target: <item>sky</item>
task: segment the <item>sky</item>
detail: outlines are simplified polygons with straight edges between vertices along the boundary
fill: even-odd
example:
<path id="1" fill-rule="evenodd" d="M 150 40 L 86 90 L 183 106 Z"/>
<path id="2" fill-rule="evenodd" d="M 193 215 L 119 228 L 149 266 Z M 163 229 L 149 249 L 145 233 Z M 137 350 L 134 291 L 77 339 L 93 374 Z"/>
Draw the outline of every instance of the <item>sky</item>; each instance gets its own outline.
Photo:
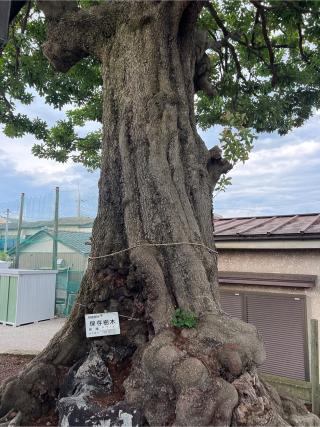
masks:
<path id="1" fill-rule="evenodd" d="M 245 164 L 238 164 L 229 174 L 232 178 L 232 185 L 224 192 L 218 193 L 214 199 L 214 213 L 227 217 L 233 217 L 290 214 L 320 212 L 320 112 L 318 112 L 300 128 L 283 137 L 275 133 L 259 135 L 249 159 Z M 75 216 L 77 212 L 77 202 L 80 192 L 81 208 L 81 215 L 95 216 L 97 203 L 97 187 L 99 172 L 88 172 L 84 167 L 70 162 L 63 164 L 51 160 L 35 158 L 30 151 L 35 139 L 29 134 L 20 139 L 6 138 L 0 126 L 0 165 L 1 169 L 0 192 L 0 215 L 4 217 L 6 209 L 10 209 L 10 215 L 13 217 L 18 215 L 20 193 L 25 192 L 25 220 L 49 219 L 53 217 L 54 188 L 60 186 L 60 216 Z M 17 105 L 17 111 L 45 119 L 51 125 L 65 114 L 54 110 L 45 104 L 40 97 L 36 97 L 30 106 Z M 205 132 L 198 130 L 209 148 L 218 143 L 219 128 L 212 128 Z M 89 123 L 88 126 L 93 128 L 94 124 Z"/>
<path id="2" fill-rule="evenodd" d="M 232 178 L 232 185 L 223 193 L 219 193 L 214 199 L 214 212 L 225 217 L 298 214 L 320 212 L 320 112 L 318 112 L 300 128 L 294 130 L 284 136 L 280 136 L 276 133 L 268 134 L 260 134 L 255 142 L 255 146 L 247 162 L 236 165 L 229 174 Z M 211 129 L 205 133 L 200 133 L 210 149 L 218 139 L 217 130 Z"/>

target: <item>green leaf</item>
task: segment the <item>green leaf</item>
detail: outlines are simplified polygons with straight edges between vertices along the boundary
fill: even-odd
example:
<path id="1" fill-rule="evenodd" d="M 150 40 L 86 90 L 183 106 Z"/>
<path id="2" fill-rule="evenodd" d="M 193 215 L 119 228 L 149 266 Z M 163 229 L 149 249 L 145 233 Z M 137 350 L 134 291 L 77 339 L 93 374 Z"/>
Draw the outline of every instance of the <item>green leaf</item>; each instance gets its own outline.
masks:
<path id="1" fill-rule="evenodd" d="M 174 314 L 171 321 L 172 325 L 178 328 L 194 328 L 197 326 L 198 320 L 197 316 L 193 313 L 184 310 L 179 308 L 175 310 Z"/>

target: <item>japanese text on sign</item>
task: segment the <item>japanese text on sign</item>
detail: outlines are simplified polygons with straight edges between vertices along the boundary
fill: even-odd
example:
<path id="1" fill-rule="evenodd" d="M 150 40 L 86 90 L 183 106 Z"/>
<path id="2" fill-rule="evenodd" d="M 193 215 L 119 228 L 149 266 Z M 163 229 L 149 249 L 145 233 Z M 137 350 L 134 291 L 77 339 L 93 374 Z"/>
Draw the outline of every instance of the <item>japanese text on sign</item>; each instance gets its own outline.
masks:
<path id="1" fill-rule="evenodd" d="M 120 334 L 120 330 L 119 317 L 117 312 L 110 312 L 108 313 L 103 313 L 89 314 L 85 315 L 86 333 L 86 338 L 94 337 Z"/>

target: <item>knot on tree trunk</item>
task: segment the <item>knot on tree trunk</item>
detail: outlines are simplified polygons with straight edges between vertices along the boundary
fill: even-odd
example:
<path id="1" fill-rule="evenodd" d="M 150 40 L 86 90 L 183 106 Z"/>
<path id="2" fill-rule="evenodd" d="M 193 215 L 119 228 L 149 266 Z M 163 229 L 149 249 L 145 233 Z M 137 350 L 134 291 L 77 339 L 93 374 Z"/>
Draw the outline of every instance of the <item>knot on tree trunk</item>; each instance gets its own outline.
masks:
<path id="1" fill-rule="evenodd" d="M 207 167 L 211 182 L 213 189 L 218 181 L 221 175 L 225 174 L 231 170 L 233 166 L 230 162 L 222 157 L 222 150 L 217 146 L 213 146 L 209 151 L 208 159 L 207 163 Z"/>
<path id="2" fill-rule="evenodd" d="M 195 92 L 202 91 L 210 97 L 216 96 L 217 92 L 210 79 L 211 66 L 210 59 L 206 52 L 206 50 L 212 47 L 209 39 L 207 31 L 202 30 L 198 29 L 195 34 L 195 54 L 196 58 L 195 65 L 194 84 Z"/>

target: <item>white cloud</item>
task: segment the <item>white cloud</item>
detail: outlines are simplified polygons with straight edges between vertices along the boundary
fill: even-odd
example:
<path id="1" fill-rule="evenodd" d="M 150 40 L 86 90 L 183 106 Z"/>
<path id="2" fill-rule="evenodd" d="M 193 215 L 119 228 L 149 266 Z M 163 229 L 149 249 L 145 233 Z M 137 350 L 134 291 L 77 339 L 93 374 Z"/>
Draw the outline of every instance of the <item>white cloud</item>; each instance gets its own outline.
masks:
<path id="1" fill-rule="evenodd" d="M 243 208 L 235 206 L 236 207 L 227 209 L 229 208 L 223 210 L 223 218 L 241 217 L 262 216 L 268 214 L 268 209 L 273 209 L 270 207 L 265 206 L 247 207 L 248 208 L 244 207 Z M 218 214 L 220 214 L 220 211 L 217 211 Z"/>
<path id="2" fill-rule="evenodd" d="M 262 149 L 251 153 L 249 160 L 244 164 L 238 164 L 230 175 L 235 176 L 255 176 L 268 174 L 281 175 L 295 170 L 304 163 L 304 164 L 309 163 L 310 167 L 312 165 L 320 164 L 320 145 L 320 141 L 311 140 L 290 145 L 286 145 L 274 148 Z M 319 155 L 319 158 L 314 158 L 315 155 Z"/>
<path id="3" fill-rule="evenodd" d="M 230 173 L 232 184 L 225 193 L 220 193 L 215 199 L 215 209 L 217 213 L 226 216 L 246 216 L 269 215 L 316 212 L 320 212 L 320 142 L 318 117 L 313 117 L 303 127 L 294 130 L 284 137 L 277 134 L 263 134 L 259 136 L 249 160 L 244 164 L 238 164 Z"/>
<path id="4" fill-rule="evenodd" d="M 8 168 L 10 168 L 11 174 L 19 174 L 24 175 L 31 180 L 33 184 L 39 186 L 49 184 L 60 184 L 65 183 L 69 184 L 78 180 L 79 180 L 81 175 L 76 171 L 74 166 L 71 161 L 63 164 L 50 160 L 37 158 L 32 154 L 31 150 L 33 143 L 33 139 L 31 136 L 27 136 L 22 139 L 10 139 L 3 136 L 2 135 L 0 149 L 0 163 Z"/>

